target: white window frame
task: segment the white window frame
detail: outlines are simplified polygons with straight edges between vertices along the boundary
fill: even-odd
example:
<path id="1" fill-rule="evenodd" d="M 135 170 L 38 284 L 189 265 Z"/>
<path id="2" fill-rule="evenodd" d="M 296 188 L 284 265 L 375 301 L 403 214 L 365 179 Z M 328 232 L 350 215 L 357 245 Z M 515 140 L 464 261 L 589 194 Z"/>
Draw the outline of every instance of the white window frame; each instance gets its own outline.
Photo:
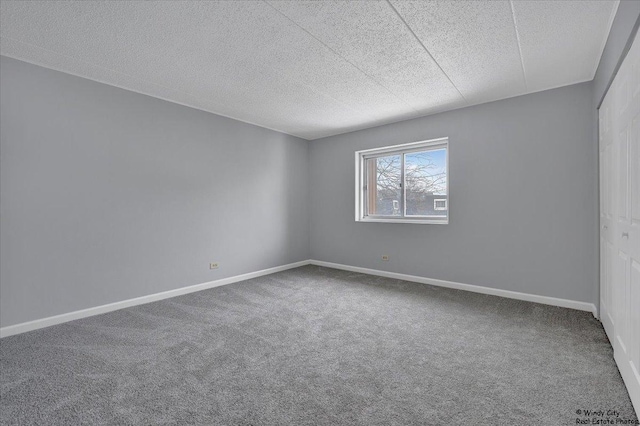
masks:
<path id="1" fill-rule="evenodd" d="M 355 221 L 361 222 L 404 223 L 427 224 L 449 224 L 450 202 L 450 186 L 449 159 L 450 155 L 449 148 L 449 141 L 447 137 L 434 139 L 359 151 L 355 151 Z M 365 204 L 366 202 L 366 172 L 365 161 L 369 158 L 380 156 L 393 155 L 401 155 L 402 160 L 401 171 L 402 191 L 401 204 L 403 204 L 406 197 L 406 189 L 404 173 L 404 155 L 413 152 L 418 152 L 428 150 L 434 150 L 446 148 L 446 184 L 447 192 L 446 197 L 447 203 L 446 216 L 404 216 L 404 205 L 402 206 L 403 216 L 367 216 Z"/>

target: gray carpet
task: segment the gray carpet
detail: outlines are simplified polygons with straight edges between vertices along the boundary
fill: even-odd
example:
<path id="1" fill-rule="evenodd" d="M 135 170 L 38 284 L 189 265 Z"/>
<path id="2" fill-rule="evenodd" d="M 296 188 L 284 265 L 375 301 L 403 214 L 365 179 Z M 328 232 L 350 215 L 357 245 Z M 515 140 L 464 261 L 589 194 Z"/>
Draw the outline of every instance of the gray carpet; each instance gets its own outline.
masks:
<path id="1" fill-rule="evenodd" d="M 621 419 L 637 420 L 601 325 L 588 313 L 312 266 L 307 266 L 239 283 L 100 315 L 0 340 L 0 421 L 4 424 L 180 424 L 235 425 L 567 425 L 589 416 L 575 414 L 577 410 L 598 409 L 618 411 Z"/>

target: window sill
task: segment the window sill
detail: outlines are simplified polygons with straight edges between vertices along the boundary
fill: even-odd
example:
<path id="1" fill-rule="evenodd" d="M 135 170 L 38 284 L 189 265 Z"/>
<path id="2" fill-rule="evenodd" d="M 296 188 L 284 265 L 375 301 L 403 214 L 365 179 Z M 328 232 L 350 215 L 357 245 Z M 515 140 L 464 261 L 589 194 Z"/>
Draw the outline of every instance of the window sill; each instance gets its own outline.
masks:
<path id="1" fill-rule="evenodd" d="M 361 218 L 355 221 L 360 222 L 368 223 L 366 222 L 377 223 L 401 223 L 405 224 L 409 223 L 414 224 L 448 224 L 448 218 L 444 219 L 406 219 L 396 218 Z"/>

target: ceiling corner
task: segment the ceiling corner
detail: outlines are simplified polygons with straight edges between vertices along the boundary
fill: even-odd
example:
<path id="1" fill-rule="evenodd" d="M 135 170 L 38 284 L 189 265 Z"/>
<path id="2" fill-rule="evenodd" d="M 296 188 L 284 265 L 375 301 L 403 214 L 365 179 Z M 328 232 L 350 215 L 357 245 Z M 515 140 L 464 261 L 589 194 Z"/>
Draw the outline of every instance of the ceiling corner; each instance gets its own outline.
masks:
<path id="1" fill-rule="evenodd" d="M 608 20 L 606 33 L 601 45 L 599 54 L 596 59 L 595 63 L 591 77 L 592 79 L 594 78 L 600 63 L 602 55 L 606 46 L 607 41 L 608 41 L 611 30 L 620 2 L 620 0 L 616 0 Z"/>

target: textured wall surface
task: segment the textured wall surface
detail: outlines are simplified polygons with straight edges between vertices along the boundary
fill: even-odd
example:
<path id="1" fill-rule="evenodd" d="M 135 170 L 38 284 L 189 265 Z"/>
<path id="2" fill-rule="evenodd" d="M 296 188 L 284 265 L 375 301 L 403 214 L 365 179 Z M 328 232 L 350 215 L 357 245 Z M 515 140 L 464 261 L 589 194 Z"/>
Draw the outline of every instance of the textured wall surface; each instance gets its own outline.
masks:
<path id="1" fill-rule="evenodd" d="M 590 149 L 593 138 L 592 107 L 592 83 L 584 83 L 318 140 L 310 143 L 311 255 L 313 259 L 541 295 L 594 303 L 597 298 L 597 193 L 596 152 Z M 450 152 L 450 224 L 444 225 L 366 223 L 354 221 L 354 151 L 449 136 Z M 391 256 L 388 262 L 380 261 L 383 254 Z"/>
<path id="2" fill-rule="evenodd" d="M 0 167 L 0 325 L 5 326 L 262 269 L 309 258 L 307 183 L 308 141 L 3 57 L 0 61 L 1 162 Z M 219 270 L 208 270 L 209 262 L 220 262 Z"/>

